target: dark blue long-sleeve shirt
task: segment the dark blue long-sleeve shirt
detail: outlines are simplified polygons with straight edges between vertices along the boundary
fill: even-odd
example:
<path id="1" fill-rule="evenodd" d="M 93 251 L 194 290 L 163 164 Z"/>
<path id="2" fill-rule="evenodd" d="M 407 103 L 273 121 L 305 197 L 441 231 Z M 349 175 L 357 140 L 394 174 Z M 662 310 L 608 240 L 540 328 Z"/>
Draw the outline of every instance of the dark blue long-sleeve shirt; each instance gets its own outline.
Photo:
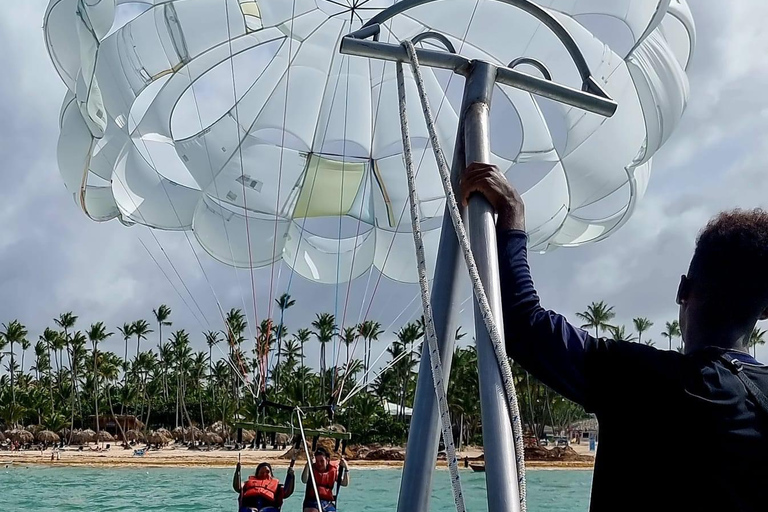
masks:
<path id="1" fill-rule="evenodd" d="M 591 512 L 637 510 L 650 511 L 768 511 L 768 498 L 763 497 L 762 483 L 768 475 L 768 414 L 762 411 L 735 374 L 718 359 L 721 352 L 705 350 L 689 355 L 660 350 L 643 344 L 595 338 L 584 330 L 569 324 L 565 317 L 543 308 L 534 288 L 527 259 L 527 236 L 521 231 L 498 232 L 498 246 L 505 334 L 508 355 L 539 380 L 596 415 L 600 428 L 590 508 Z M 728 352 L 745 363 L 745 372 L 764 392 L 768 394 L 768 369 L 744 353 Z"/>

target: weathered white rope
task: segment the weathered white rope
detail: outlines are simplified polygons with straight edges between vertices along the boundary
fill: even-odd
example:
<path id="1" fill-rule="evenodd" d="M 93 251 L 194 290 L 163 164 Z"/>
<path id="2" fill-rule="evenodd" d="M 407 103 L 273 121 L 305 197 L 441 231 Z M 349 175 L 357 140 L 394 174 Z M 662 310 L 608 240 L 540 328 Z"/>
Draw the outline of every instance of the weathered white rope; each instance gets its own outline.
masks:
<path id="1" fill-rule="evenodd" d="M 446 449 L 449 469 L 456 508 L 460 512 L 465 512 L 465 507 L 452 431 L 452 426 L 450 418 L 445 387 L 447 383 L 442 370 L 442 364 L 438 347 L 430 301 L 430 296 L 424 251 L 415 186 L 415 175 L 413 170 L 412 151 L 408 126 L 403 68 L 401 62 L 397 62 L 397 83 L 399 96 L 400 118 L 408 182 L 410 210 L 417 258 L 419 282 L 425 321 L 425 334 L 428 345 L 434 387 L 436 394 L 442 429 L 443 439 Z"/>
<path id="2" fill-rule="evenodd" d="M 451 182 L 450 172 L 442 151 L 436 132 L 434 119 L 426 93 L 415 47 L 411 41 L 407 40 L 402 42 L 410 58 L 412 70 L 419 94 L 428 131 L 446 196 L 448 210 L 469 272 L 474 294 L 478 301 L 482 317 L 489 334 L 499 366 L 508 405 L 515 446 L 519 493 L 522 512 L 526 512 L 526 492 L 523 435 L 519 409 L 511 368 L 501 336 L 493 316 L 473 255 Z M 404 150 L 409 188 L 415 188 L 409 136 L 407 136 L 407 119 L 405 109 L 405 97 L 401 64 L 398 62 L 398 87 L 401 93 L 400 108 L 401 123 L 404 127 Z M 422 299 L 425 304 L 425 318 L 431 321 L 431 309 L 428 315 L 429 295 L 422 290 Z M 425 273 L 423 266 L 423 247 L 422 254 L 418 257 L 420 281 Z M 414 237 L 421 237 L 419 223 L 414 221 Z M 412 216 L 418 221 L 418 211 L 414 205 L 415 196 L 411 206 Z"/>
<path id="3" fill-rule="evenodd" d="M 299 424 L 299 428 L 302 438 L 302 442 L 307 460 L 307 464 L 309 467 L 309 474 L 314 492 L 315 497 L 317 501 L 318 509 L 319 510 L 323 511 L 324 509 L 321 502 L 313 469 L 307 441 L 301 417 L 305 413 L 298 407 L 296 407 L 296 415 Z"/>

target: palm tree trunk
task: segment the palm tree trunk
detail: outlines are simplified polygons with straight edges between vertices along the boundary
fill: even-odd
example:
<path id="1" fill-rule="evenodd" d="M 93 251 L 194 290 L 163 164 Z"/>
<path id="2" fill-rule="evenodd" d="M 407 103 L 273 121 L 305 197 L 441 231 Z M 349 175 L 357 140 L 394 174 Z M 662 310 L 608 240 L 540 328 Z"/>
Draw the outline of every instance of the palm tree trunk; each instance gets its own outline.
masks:
<path id="1" fill-rule="evenodd" d="M 94 376 L 93 374 L 95 394 L 94 399 L 95 403 L 96 423 L 96 433 L 98 437 L 100 431 L 99 418 L 98 400 L 99 396 L 98 385 L 97 359 L 97 345 L 98 344 L 94 343 L 93 351 L 94 365 Z"/>
<path id="2" fill-rule="evenodd" d="M 21 364 L 20 375 L 23 376 L 24 374 L 25 356 L 25 351 L 26 350 L 22 349 L 22 359 Z"/>
<path id="3" fill-rule="evenodd" d="M 122 425 L 117 419 L 114 412 L 113 404 L 111 398 L 111 388 L 108 384 L 107 389 L 108 401 L 110 409 L 111 414 L 120 431 L 124 447 L 127 446 L 127 441 L 125 433 Z"/>
<path id="4" fill-rule="evenodd" d="M 10 382 L 12 398 L 12 403 L 15 407 L 15 397 L 14 374 L 14 369 L 15 364 L 14 359 L 14 341 L 11 337 L 10 344 L 11 348 L 10 361 Z"/>

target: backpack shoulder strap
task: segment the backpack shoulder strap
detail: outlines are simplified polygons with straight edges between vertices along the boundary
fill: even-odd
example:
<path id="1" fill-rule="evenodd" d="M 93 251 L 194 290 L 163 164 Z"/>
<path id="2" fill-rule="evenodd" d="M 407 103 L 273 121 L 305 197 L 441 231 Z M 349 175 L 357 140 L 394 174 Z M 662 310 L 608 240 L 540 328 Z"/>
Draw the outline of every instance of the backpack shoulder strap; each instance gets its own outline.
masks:
<path id="1" fill-rule="evenodd" d="M 730 357 L 726 354 L 722 354 L 720 358 L 724 363 L 741 381 L 752 396 L 757 402 L 762 410 L 768 415 L 768 398 L 758 387 L 743 371 L 744 367 L 742 362 L 736 358 Z"/>

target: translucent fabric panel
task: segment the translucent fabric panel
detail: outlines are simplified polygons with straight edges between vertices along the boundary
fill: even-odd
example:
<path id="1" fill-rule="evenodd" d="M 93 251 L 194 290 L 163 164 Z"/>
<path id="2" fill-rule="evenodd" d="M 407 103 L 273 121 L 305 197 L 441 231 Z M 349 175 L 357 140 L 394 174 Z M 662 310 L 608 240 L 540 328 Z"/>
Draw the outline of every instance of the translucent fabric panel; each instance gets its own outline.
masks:
<path id="1" fill-rule="evenodd" d="M 354 237 L 336 239 L 318 236 L 303 229 L 300 223 L 292 222 L 286 238 L 284 256 L 284 260 L 300 275 L 312 281 L 329 284 L 346 281 L 357 278 L 368 270 L 373 263 L 376 249 L 376 235 L 373 229 Z"/>
<path id="2" fill-rule="evenodd" d="M 692 14 L 686 0 L 675 0 L 670 3 L 669 9 L 661 24 L 660 29 L 682 67 L 686 70 L 691 60 L 696 40 L 696 32 Z"/>
<path id="3" fill-rule="evenodd" d="M 647 134 L 647 143 L 639 163 L 646 161 L 659 149 L 673 132 L 682 116 L 686 106 L 689 93 L 689 85 L 685 72 L 676 59 L 665 39 L 659 31 L 654 31 L 632 54 L 628 60 L 629 70 L 634 81 L 637 93 L 640 97 Z"/>
<path id="4" fill-rule="evenodd" d="M 304 179 L 293 214 L 294 218 L 333 216 L 339 216 L 348 214 L 357 195 L 362 185 L 365 171 L 365 163 L 336 161 L 312 155 L 308 160 Z"/>
<path id="5" fill-rule="evenodd" d="M 412 232 L 393 232 L 376 229 L 376 250 L 374 263 L 377 269 L 390 279 L 401 282 L 414 283 L 418 281 L 418 273 L 413 236 Z M 423 237 L 426 265 L 430 276 L 434 271 L 440 235 L 440 229 L 423 232 Z M 405 221 L 410 223 L 409 219 Z"/>
<path id="6" fill-rule="evenodd" d="M 115 0 L 89 0 L 80 2 L 80 11 L 89 28 L 93 33 L 96 39 L 101 40 L 109 31 L 112 26 L 115 12 Z"/>
<path id="7" fill-rule="evenodd" d="M 143 157 L 135 144 L 130 144 L 119 158 L 115 170 L 113 184 L 113 194 L 122 214 L 128 217 L 131 221 L 162 229 L 177 230 L 191 228 L 193 215 L 200 197 L 200 191 L 183 186 L 168 180 L 159 175 L 147 160 Z"/>
<path id="8" fill-rule="evenodd" d="M 307 167 L 306 154 L 270 145 L 253 144 L 243 148 L 242 155 L 237 152 L 207 188 L 208 193 L 229 204 L 255 212 L 286 217 L 292 216 L 294 204 L 302 186 L 303 178 Z"/>
<path id="9" fill-rule="evenodd" d="M 76 28 L 76 12 L 77 0 L 50 0 L 44 18 L 44 33 L 48 52 L 53 64 L 63 81 L 70 91 L 74 91 L 76 78 L 80 69 L 79 38 Z"/>
<path id="10" fill-rule="evenodd" d="M 290 223 L 288 220 L 250 213 L 246 219 L 244 210 L 228 205 L 205 194 L 195 210 L 192 228 L 198 241 L 205 250 L 216 259 L 226 264 L 242 268 L 261 267 L 271 264 L 281 257 L 284 243 Z"/>
<path id="11" fill-rule="evenodd" d="M 78 205 L 81 185 L 85 180 L 84 174 L 88 168 L 92 146 L 94 140 L 77 106 L 76 101 L 72 95 L 68 92 L 60 122 L 61 131 L 57 148 L 57 158 L 58 166 L 68 192 L 73 194 Z"/>
<path id="12" fill-rule="evenodd" d="M 575 17 L 586 15 L 595 15 L 613 18 L 622 22 L 631 34 L 633 43 L 637 43 L 650 33 L 660 22 L 671 0 L 613 0 L 609 1 L 599 0 L 544 0 L 536 2 L 542 6 Z"/>
<path id="13" fill-rule="evenodd" d="M 93 220 L 100 221 L 107 221 L 118 217 L 120 213 L 113 196 L 111 187 L 98 187 L 86 186 L 83 193 L 86 214 Z"/>

